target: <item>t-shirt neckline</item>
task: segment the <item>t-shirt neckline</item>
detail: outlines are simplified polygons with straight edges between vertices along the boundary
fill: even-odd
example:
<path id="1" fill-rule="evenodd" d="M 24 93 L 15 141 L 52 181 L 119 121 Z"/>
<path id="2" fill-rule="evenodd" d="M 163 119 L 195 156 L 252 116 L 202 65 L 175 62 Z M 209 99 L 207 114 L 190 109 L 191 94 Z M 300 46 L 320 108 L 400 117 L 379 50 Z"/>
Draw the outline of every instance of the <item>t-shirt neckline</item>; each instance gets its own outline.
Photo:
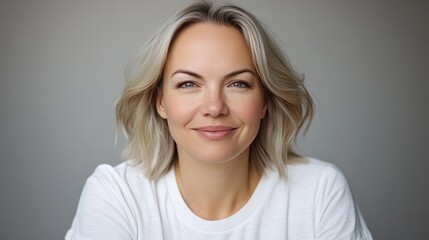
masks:
<path id="1" fill-rule="evenodd" d="M 269 194 L 268 193 L 273 187 L 276 180 L 279 176 L 273 169 L 266 168 L 261 178 L 252 195 L 245 205 L 242 208 L 232 215 L 226 218 L 218 220 L 206 220 L 193 213 L 184 200 L 180 192 L 176 179 L 174 168 L 171 168 L 165 177 L 165 181 L 169 197 L 178 217 L 182 219 L 190 227 L 198 231 L 209 232 L 224 232 L 234 228 L 248 220 L 255 212 L 259 211 L 260 207 L 263 205 L 266 198 Z"/>

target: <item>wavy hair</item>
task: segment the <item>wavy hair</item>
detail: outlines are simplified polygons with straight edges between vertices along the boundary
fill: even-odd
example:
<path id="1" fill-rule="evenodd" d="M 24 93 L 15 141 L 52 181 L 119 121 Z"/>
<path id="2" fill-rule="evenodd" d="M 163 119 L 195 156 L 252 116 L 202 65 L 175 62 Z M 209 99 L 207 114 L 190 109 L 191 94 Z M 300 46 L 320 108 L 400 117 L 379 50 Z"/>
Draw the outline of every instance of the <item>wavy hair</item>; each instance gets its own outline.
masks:
<path id="1" fill-rule="evenodd" d="M 250 147 L 250 164 L 261 173 L 265 167 L 275 167 L 282 176 L 286 176 L 284 168 L 290 156 L 298 156 L 290 146 L 300 129 L 310 124 L 314 109 L 312 98 L 303 84 L 304 78 L 293 70 L 288 60 L 276 43 L 256 17 L 240 7 L 226 4 L 215 4 L 205 0 L 194 2 L 173 14 L 160 28 L 149 41 L 145 43 L 135 56 L 127 65 L 126 75 L 127 83 L 116 105 L 116 115 L 118 126 L 124 131 L 127 141 L 123 154 L 123 158 L 130 159 L 137 165 L 141 165 L 146 177 L 156 179 L 168 172 L 177 156 L 175 144 L 169 132 L 167 122 L 158 115 L 156 108 L 156 95 L 159 87 L 162 83 L 162 74 L 169 48 L 176 35 L 184 28 L 195 23 L 208 22 L 236 27 L 242 33 L 250 50 L 256 70 L 263 86 L 267 103 L 267 114 L 261 121 L 259 132 Z"/>

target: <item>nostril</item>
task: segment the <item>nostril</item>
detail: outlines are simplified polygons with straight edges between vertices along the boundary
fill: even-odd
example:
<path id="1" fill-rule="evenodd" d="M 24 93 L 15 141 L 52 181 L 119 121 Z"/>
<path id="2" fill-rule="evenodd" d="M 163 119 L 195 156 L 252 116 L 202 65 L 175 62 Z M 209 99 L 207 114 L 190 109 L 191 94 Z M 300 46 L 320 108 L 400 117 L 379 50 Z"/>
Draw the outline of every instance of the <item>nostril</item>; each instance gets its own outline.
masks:
<path id="1" fill-rule="evenodd" d="M 203 114 L 207 116 L 216 117 L 229 114 L 228 113 L 228 108 L 226 103 L 221 95 L 213 96 L 207 96 L 203 101 L 201 107 Z"/>

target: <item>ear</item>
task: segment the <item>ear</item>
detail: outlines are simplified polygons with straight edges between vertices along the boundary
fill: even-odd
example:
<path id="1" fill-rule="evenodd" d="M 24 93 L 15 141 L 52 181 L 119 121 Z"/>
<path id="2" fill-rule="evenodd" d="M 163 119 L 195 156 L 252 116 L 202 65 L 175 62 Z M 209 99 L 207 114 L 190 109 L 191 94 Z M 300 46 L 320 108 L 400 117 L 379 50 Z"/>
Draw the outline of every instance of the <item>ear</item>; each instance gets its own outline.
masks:
<path id="1" fill-rule="evenodd" d="M 165 110 L 163 96 L 162 89 L 158 89 L 156 93 L 156 108 L 158 113 L 161 118 L 166 119 L 167 117 L 166 111 Z"/>
<path id="2" fill-rule="evenodd" d="M 261 113 L 261 118 L 259 119 L 263 119 L 266 115 L 267 110 L 268 106 L 266 100 Z"/>

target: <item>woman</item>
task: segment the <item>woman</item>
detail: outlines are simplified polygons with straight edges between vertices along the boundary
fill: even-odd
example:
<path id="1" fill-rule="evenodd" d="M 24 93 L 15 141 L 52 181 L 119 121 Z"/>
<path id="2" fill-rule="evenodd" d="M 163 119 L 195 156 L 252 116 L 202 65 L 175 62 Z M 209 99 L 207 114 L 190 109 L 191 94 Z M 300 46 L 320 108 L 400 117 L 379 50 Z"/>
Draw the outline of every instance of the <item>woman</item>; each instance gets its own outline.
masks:
<path id="1" fill-rule="evenodd" d="M 344 177 L 335 166 L 318 160 L 300 157 L 291 150 L 290 144 L 301 127 L 310 121 L 313 111 L 313 104 L 300 76 L 293 71 L 279 49 L 254 16 L 240 8 L 230 5 L 216 5 L 203 1 L 198 1 L 177 12 L 168 20 L 133 60 L 127 86 L 117 104 L 117 120 L 129 139 L 123 156 L 129 160 L 115 167 L 100 165 L 87 180 L 72 227 L 66 235 L 66 239 L 320 239 L 372 239 L 357 207 Z"/>

